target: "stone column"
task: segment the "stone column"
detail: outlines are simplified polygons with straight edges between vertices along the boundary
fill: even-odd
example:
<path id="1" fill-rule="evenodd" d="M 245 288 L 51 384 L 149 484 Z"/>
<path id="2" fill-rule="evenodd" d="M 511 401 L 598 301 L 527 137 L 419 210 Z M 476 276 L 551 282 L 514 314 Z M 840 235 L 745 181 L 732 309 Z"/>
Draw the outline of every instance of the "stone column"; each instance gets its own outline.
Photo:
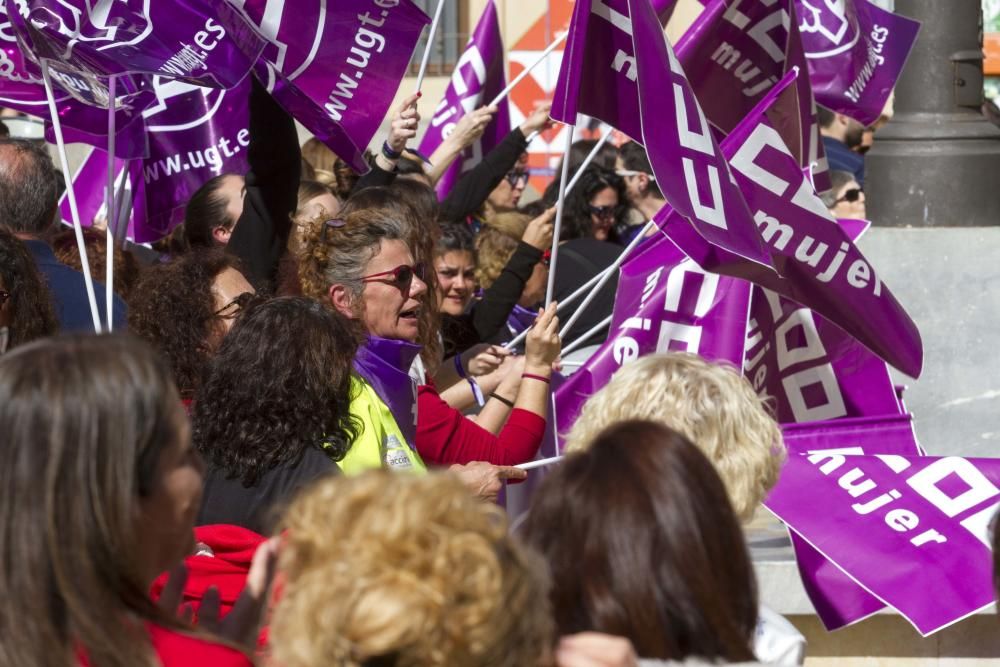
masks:
<path id="1" fill-rule="evenodd" d="M 1000 131 L 982 117 L 982 21 L 981 0 L 895 0 L 895 12 L 922 21 L 920 34 L 896 88 L 894 119 L 876 133 L 875 142 L 866 159 L 866 195 L 868 216 L 876 226 L 981 226 L 1000 225 Z"/>

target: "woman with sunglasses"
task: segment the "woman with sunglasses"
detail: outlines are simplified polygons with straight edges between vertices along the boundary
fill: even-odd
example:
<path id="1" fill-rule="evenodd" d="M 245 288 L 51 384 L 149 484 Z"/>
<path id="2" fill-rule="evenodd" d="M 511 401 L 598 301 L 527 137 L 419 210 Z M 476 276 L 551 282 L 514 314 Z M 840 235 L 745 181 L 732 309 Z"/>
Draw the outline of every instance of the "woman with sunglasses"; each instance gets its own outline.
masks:
<path id="1" fill-rule="evenodd" d="M 866 209 L 864 192 L 851 173 L 842 171 L 830 171 L 831 188 L 820 196 L 835 219 L 866 219 Z"/>
<path id="2" fill-rule="evenodd" d="M 43 277 L 39 273 L 27 247 L 7 229 L 0 227 L 0 355 L 22 344 L 57 333 L 59 327 L 51 295 Z"/>
<path id="3" fill-rule="evenodd" d="M 416 264 L 406 238 L 414 223 L 405 219 L 406 211 L 393 202 L 387 190 L 384 203 L 359 208 L 349 199 L 338 219 L 319 223 L 305 234 L 300 274 L 305 295 L 317 299 L 357 322 L 366 337 L 354 362 L 359 379 L 351 409 L 364 427 L 340 466 L 348 474 L 379 467 L 424 471 L 427 464 L 462 464 L 485 461 L 504 467 L 529 460 L 535 455 L 544 431 L 552 363 L 557 359 L 560 350 L 554 307 L 542 314 L 528 343 L 523 376 L 517 395 L 500 397 L 514 408 L 499 437 L 492 434 L 446 405 L 431 383 L 418 388 L 407 373 L 418 351 L 420 303 L 427 290 L 424 267 Z M 522 475 L 520 470 L 505 468 L 487 471 L 494 476 L 490 488 L 499 476 Z"/>

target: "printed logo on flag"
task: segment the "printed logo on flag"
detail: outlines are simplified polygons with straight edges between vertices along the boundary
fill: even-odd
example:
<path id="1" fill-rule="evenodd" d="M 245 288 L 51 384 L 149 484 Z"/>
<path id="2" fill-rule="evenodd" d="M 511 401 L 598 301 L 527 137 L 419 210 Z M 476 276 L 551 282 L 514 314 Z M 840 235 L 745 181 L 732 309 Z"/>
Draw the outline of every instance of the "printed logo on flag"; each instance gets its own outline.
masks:
<path id="1" fill-rule="evenodd" d="M 800 31 L 814 35 L 813 39 L 807 41 L 806 58 L 821 58 L 833 56 L 848 50 L 856 44 L 860 37 L 860 32 L 856 18 L 848 15 L 846 0 L 799 0 L 802 12 Z M 815 36 L 825 38 L 826 44 L 819 39 Z"/>
<path id="2" fill-rule="evenodd" d="M 137 44 L 150 34 L 153 28 L 150 16 L 150 0 L 118 0 L 111 2 L 106 0 L 86 1 L 83 7 L 76 7 L 61 0 L 29 13 L 25 3 L 15 1 L 22 16 L 29 19 L 33 26 L 40 29 L 49 27 L 71 40 L 67 46 L 66 59 L 72 57 L 72 49 L 77 42 L 105 43 L 96 48 L 101 51 Z M 129 32 L 119 36 L 119 27 L 124 24 L 128 26 Z"/>

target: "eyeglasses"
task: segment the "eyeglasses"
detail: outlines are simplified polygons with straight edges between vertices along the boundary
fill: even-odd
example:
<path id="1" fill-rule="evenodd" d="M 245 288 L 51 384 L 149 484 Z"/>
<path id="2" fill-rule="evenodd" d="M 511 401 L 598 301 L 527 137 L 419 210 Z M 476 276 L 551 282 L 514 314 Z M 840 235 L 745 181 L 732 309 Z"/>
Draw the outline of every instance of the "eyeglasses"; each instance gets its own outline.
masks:
<path id="1" fill-rule="evenodd" d="M 839 198 L 835 200 L 834 204 L 840 203 L 845 201 L 851 203 L 858 201 L 863 193 L 863 188 L 850 188 L 844 192 L 844 194 Z"/>
<path id="2" fill-rule="evenodd" d="M 4 290 L 0 290 L 0 304 L 4 303 L 9 299 L 11 295 L 8 291 Z"/>
<path id="3" fill-rule="evenodd" d="M 379 282 L 396 287 L 404 297 L 408 296 L 413 279 L 416 277 L 422 281 L 426 281 L 425 266 L 421 262 L 413 266 L 407 265 L 402 265 L 398 266 L 393 269 L 361 277 L 361 283 L 375 282 Z"/>
<path id="4" fill-rule="evenodd" d="M 523 188 L 528 184 L 529 174 L 525 171 L 511 171 L 505 175 L 505 179 L 512 188 L 516 188 L 520 187 Z"/>
<path id="5" fill-rule="evenodd" d="M 588 207 L 590 214 L 601 219 L 605 219 L 614 218 L 615 214 L 616 206 L 596 206 L 590 205 Z"/>
<path id="6" fill-rule="evenodd" d="M 213 315 L 226 319 L 232 319 L 239 315 L 250 303 L 254 299 L 255 294 L 251 292 L 246 292 L 241 294 L 231 301 L 213 313 Z"/>

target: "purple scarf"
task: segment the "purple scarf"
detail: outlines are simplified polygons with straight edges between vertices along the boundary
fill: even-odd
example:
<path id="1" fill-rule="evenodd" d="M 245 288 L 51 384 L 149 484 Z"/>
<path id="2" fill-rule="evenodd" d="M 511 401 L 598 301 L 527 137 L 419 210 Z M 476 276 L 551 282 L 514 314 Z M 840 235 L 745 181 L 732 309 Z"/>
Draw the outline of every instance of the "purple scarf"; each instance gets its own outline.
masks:
<path id="1" fill-rule="evenodd" d="M 369 335 L 357 351 L 354 362 L 354 369 L 375 391 L 378 396 L 384 401 L 395 419 L 398 427 L 412 450 L 416 451 L 415 439 L 416 435 L 417 403 L 416 383 L 409 375 L 409 369 L 421 349 L 420 345 L 401 340 L 393 340 Z"/>

